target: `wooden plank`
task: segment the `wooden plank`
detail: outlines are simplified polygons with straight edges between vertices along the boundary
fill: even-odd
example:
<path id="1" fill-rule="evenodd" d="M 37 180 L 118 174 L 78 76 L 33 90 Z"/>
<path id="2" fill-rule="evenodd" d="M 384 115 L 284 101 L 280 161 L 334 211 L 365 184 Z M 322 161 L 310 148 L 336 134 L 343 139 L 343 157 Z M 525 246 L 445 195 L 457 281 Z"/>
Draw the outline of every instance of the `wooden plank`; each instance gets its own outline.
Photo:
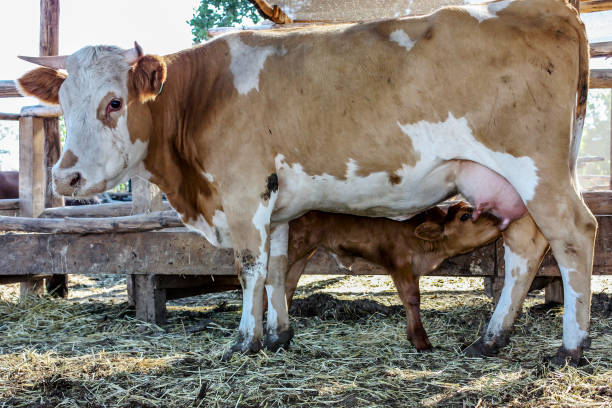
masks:
<path id="1" fill-rule="evenodd" d="M 16 121 L 20 119 L 21 115 L 20 114 L 6 113 L 0 113 L 0 120 L 12 120 Z"/>
<path id="2" fill-rule="evenodd" d="M 165 290 L 157 287 L 157 276 L 152 275 L 134 275 L 134 289 L 136 312 L 136 318 L 145 321 L 159 325 L 163 325 L 166 321 L 166 309 L 165 305 L 166 299 Z"/>
<path id="3" fill-rule="evenodd" d="M 590 43 L 590 57 L 593 58 L 604 57 L 608 57 L 612 56 L 612 41 L 606 42 Z"/>
<path id="4" fill-rule="evenodd" d="M 592 69 L 590 72 L 590 77 L 589 88 L 612 88 L 612 69 Z"/>
<path id="5" fill-rule="evenodd" d="M 82 218 L 91 218 L 114 217 L 128 216 L 133 214 L 132 209 L 132 205 L 129 201 L 124 203 L 114 203 L 65 207 L 49 208 L 44 210 L 40 217 L 41 218 L 61 218 L 65 217 Z M 170 206 L 167 202 L 163 202 L 161 210 L 164 211 L 168 211 L 172 210 Z"/>
<path id="6" fill-rule="evenodd" d="M 43 211 L 44 207 L 45 176 L 43 152 L 44 148 L 44 136 L 42 119 L 30 117 L 23 117 L 20 119 L 19 142 L 19 156 L 20 160 L 19 179 L 19 192 L 21 212 L 21 217 L 36 217 Z"/>
<path id="7" fill-rule="evenodd" d="M 61 219 L 53 218 L 48 219 L 19 217 L 4 217 L 0 216 L 0 231 L 11 231 L 45 233 L 97 234 L 115 232 L 136 232 L 157 230 L 165 228 L 183 227 L 183 224 L 174 211 L 168 211 L 166 212 L 158 212 L 147 214 L 140 214 L 133 216 L 105 218 L 65 218 Z"/>
<path id="8" fill-rule="evenodd" d="M 17 97 L 22 97 L 22 96 L 17 89 L 17 88 L 14 81 L 12 80 L 0 80 L 0 98 Z"/>
<path id="9" fill-rule="evenodd" d="M 0 199 L 0 210 L 15 210 L 20 208 L 19 201 L 21 200 L 17 199 Z"/>
<path id="10" fill-rule="evenodd" d="M 580 1 L 580 12 L 583 13 L 597 12 L 601 11 L 612 10 L 612 0 L 593 0 L 589 1 Z"/>
<path id="11" fill-rule="evenodd" d="M 265 0 L 249 0 L 256 8 L 262 17 L 271 21 L 277 24 L 287 24 L 292 23 L 292 19 L 288 16 L 281 9 L 278 5 L 271 5 Z"/>
<path id="12" fill-rule="evenodd" d="M 53 275 L 36 274 L 38 275 L 0 275 L 0 284 L 7 284 L 18 283 L 26 281 L 37 280 L 48 278 Z"/>
<path id="13" fill-rule="evenodd" d="M 34 106 L 26 106 L 21 109 L 20 114 L 23 117 L 53 118 L 59 117 L 63 115 L 60 105 L 36 105 Z"/>
<path id="14" fill-rule="evenodd" d="M 612 215 L 612 191 L 582 191 L 583 198 L 585 202 L 592 212 L 597 215 Z"/>

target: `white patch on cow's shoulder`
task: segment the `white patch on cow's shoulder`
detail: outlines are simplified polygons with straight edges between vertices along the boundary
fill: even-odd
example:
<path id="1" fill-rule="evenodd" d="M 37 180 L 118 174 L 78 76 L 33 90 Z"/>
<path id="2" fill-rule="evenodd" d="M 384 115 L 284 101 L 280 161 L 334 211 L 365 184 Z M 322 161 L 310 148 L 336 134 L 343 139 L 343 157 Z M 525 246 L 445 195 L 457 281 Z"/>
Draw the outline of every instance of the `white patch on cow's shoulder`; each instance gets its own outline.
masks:
<path id="1" fill-rule="evenodd" d="M 575 350 L 581 345 L 582 341 L 586 339 L 589 334 L 585 331 L 580 329 L 577 320 L 577 303 L 579 295 L 575 291 L 570 284 L 570 273 L 574 273 L 577 271 L 559 265 L 563 283 L 564 291 L 564 303 L 563 326 L 563 346 L 568 350 Z"/>
<path id="2" fill-rule="evenodd" d="M 494 312 L 490 320 L 487 331 L 487 336 L 496 336 L 501 334 L 504 320 L 509 313 L 512 306 L 517 307 L 519 302 L 513 302 L 512 293 L 518 276 L 524 275 L 527 271 L 527 260 L 519 255 L 512 252 L 510 248 L 504 244 L 505 277 L 503 289 Z M 515 275 L 515 270 L 518 270 L 518 275 Z"/>
<path id="3" fill-rule="evenodd" d="M 474 138 L 472 130 L 464 117 L 456 119 L 450 112 L 447 120 L 443 122 L 433 123 L 425 121 L 403 125 L 398 121 L 398 125 L 405 134 L 411 138 L 413 147 L 420 155 L 420 160 L 415 167 L 415 171 L 421 166 L 427 166 L 438 160 L 452 160 L 457 159 L 473 161 L 487 167 L 506 178 L 517 191 L 524 202 L 532 200 L 535 194 L 535 190 L 538 184 L 538 170 L 531 158 L 526 156 L 516 157 L 510 154 L 492 151 Z"/>
<path id="4" fill-rule="evenodd" d="M 407 33 L 403 29 L 399 29 L 392 32 L 390 36 L 390 40 L 398 44 L 403 47 L 408 51 L 410 51 L 416 43 L 416 41 L 411 40 Z"/>
<path id="5" fill-rule="evenodd" d="M 494 18 L 498 17 L 497 13 L 507 7 L 514 0 L 503 0 L 500 1 L 482 4 L 472 4 L 461 6 L 463 8 L 473 17 L 480 23 L 485 20 Z"/>
<path id="6" fill-rule="evenodd" d="M 276 226 L 272 229 L 270 240 L 270 256 L 288 256 L 288 243 L 289 227 L 288 223 L 284 223 Z"/>
<path id="7" fill-rule="evenodd" d="M 234 36 L 229 36 L 225 38 L 230 50 L 231 58 L 230 69 L 234 77 L 234 85 L 239 93 L 244 96 L 254 89 L 259 91 L 259 76 L 264 67 L 265 62 L 268 57 L 272 55 L 284 55 L 286 52 L 273 46 L 252 47 L 243 43 L 238 35 Z"/>

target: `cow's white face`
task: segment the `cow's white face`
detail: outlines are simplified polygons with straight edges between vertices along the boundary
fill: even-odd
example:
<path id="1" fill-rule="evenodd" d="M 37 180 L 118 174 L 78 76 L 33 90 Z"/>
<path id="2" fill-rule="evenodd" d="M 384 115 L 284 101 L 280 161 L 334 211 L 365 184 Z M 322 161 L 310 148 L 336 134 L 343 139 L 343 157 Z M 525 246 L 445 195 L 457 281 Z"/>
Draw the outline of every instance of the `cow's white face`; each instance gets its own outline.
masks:
<path id="1" fill-rule="evenodd" d="M 54 188 L 59 194 L 73 196 L 87 196 L 108 190 L 131 175 L 146 155 L 148 143 L 131 137 L 128 127 L 128 103 L 141 103 L 156 96 L 152 88 L 140 93 L 139 84 L 161 86 L 165 77 L 165 63 L 162 75 L 156 72 L 158 67 L 151 63 L 152 56 L 143 56 L 140 47 L 128 51 L 112 46 L 87 46 L 65 58 L 61 67 L 67 70 L 68 76 L 45 68 L 33 71 L 20 78 L 19 84 L 24 92 L 38 97 L 44 101 L 61 104 L 66 124 L 67 137 L 62 156 L 52 170 Z M 51 75 L 51 71 L 61 78 L 56 89 L 46 89 L 40 76 Z M 149 72 L 139 72 L 146 68 Z M 44 94 L 39 88 L 45 88 Z"/>
<path id="2" fill-rule="evenodd" d="M 56 191 L 63 195 L 90 195 L 104 191 L 122 181 L 127 175 L 143 158 L 146 153 L 147 144 L 138 140 L 131 142 L 127 124 L 128 76 L 130 66 L 123 55 L 123 50 L 113 47 L 86 47 L 67 57 L 66 64 L 68 75 L 59 91 L 59 100 L 63 110 L 66 125 L 67 137 L 62 157 L 53 168 L 53 181 Z"/>

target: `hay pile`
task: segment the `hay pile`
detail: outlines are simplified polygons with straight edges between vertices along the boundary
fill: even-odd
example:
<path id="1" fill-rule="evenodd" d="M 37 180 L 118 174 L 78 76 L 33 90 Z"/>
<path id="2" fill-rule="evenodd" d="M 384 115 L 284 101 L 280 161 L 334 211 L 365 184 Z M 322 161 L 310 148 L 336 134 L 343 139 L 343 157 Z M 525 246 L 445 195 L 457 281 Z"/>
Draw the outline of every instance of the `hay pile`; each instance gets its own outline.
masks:
<path id="1" fill-rule="evenodd" d="M 612 402 L 612 353 L 611 278 L 595 278 L 592 326 L 593 347 L 585 353 L 591 364 L 580 369 L 549 370 L 543 360 L 557 349 L 561 336 L 561 308 L 541 309 L 542 295 L 528 297 L 510 344 L 498 358 L 474 359 L 463 356 L 459 350 L 476 339 L 477 330 L 487 322 L 491 302 L 483 295 L 481 280 L 465 278 L 425 278 L 422 283 L 423 321 L 436 351 L 418 355 L 404 337 L 404 314 L 388 277 L 306 277 L 299 289 L 292 320 L 296 334 L 291 351 L 251 356 L 235 356 L 228 364 L 220 361 L 222 353 L 233 342 L 240 316 L 239 293 L 231 292 L 181 300 L 169 304 L 168 324 L 162 328 L 137 321 L 125 302 L 124 280 L 116 276 L 90 277 L 71 277 L 73 292 L 68 301 L 45 298 L 18 303 L 16 285 L 0 286 L 0 407 L 245 407 L 262 406 L 321 407 L 514 406 L 610 406 Z"/>

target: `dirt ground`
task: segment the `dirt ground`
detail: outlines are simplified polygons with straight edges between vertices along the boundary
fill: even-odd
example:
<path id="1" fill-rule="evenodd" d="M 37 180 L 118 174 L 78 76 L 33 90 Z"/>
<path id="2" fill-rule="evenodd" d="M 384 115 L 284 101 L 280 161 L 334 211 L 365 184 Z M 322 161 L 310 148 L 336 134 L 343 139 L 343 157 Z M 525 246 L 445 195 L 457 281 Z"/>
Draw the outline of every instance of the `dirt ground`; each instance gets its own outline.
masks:
<path id="1" fill-rule="evenodd" d="M 133 310 L 127 307 L 124 277 L 114 275 L 72 276 L 69 300 L 46 298 L 18 302 L 18 285 L 0 286 L 0 407 L 278 407 L 485 407 L 492 406 L 535 407 L 612 407 L 612 277 L 593 277 L 592 346 L 585 354 L 590 364 L 584 367 L 551 369 L 545 360 L 561 345 L 562 307 L 544 308 L 542 291 L 528 296 L 509 345 L 495 358 L 466 358 L 460 350 L 474 341 L 491 313 L 491 301 L 483 293 L 482 280 L 475 278 L 424 278 L 421 283 L 423 321 L 435 351 L 418 354 L 406 339 L 403 308 L 388 277 L 307 276 L 302 278 L 292 310 L 292 323 L 296 333 L 291 350 L 247 356 L 238 355 L 223 363 L 220 357 L 233 341 L 240 318 L 240 293 L 236 291 L 182 299 L 168 303 L 168 323 L 162 327 L 135 321 Z"/>

